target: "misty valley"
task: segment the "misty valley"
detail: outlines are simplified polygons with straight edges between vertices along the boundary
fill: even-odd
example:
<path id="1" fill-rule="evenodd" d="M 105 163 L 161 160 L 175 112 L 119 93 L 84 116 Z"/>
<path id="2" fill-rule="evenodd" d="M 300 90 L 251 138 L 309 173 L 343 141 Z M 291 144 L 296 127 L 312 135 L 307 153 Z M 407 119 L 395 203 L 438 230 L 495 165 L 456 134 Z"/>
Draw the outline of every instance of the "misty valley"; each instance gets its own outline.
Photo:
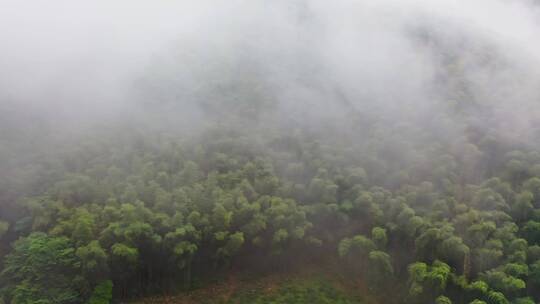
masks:
<path id="1" fill-rule="evenodd" d="M 133 1 L 77 3 L 62 0 L 28 3 L 6 0 L 0 17 L 0 304 L 225 303 L 343 304 L 422 303 L 449 304 L 532 304 L 540 302 L 540 41 L 540 2 L 531 0 L 430 1 L 426 0 L 381 1 L 257 0 L 154 2 Z"/>

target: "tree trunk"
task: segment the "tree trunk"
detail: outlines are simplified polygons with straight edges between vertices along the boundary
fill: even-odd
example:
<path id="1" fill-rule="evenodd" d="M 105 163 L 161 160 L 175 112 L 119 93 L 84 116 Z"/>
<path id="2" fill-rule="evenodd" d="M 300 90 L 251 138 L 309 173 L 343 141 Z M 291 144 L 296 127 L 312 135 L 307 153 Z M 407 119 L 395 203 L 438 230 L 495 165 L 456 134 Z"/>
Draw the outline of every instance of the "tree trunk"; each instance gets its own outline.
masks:
<path id="1" fill-rule="evenodd" d="M 184 289 L 185 291 L 189 291 L 191 288 L 191 265 L 192 263 L 191 258 L 189 258 L 185 269 L 184 272 Z"/>

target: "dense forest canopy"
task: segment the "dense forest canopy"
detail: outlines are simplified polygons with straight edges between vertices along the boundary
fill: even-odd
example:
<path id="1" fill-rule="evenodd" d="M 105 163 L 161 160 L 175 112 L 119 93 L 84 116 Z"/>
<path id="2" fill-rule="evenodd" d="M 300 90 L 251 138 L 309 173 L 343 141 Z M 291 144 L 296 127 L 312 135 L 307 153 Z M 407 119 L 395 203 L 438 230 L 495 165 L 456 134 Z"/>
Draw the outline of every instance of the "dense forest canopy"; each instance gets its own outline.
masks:
<path id="1" fill-rule="evenodd" d="M 27 3 L 8 1 L 0 14 L 0 278 L 0 303 L 82 303 L 101 304 L 163 293 L 188 292 L 220 274 L 233 272 L 272 273 L 312 260 L 328 262 L 349 281 L 361 280 L 377 303 L 537 303 L 540 299 L 540 25 L 539 3 L 525 0 L 436 1 L 418 0 L 396 1 L 291 1 L 235 0 L 224 2 L 200 1 L 143 3 L 138 1 L 77 3 L 66 1 Z"/>

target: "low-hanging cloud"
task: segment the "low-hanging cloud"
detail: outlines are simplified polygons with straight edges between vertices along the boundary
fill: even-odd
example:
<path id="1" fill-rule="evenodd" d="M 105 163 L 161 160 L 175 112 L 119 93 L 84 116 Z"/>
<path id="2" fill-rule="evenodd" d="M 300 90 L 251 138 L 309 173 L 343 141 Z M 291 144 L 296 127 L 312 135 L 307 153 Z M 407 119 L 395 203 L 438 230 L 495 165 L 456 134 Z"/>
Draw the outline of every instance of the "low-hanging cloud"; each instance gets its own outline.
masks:
<path id="1" fill-rule="evenodd" d="M 278 115 L 303 123 L 317 124 L 320 120 L 342 117 L 343 113 L 357 112 L 368 118 L 423 123 L 426 115 L 436 116 L 454 103 L 476 103 L 489 110 L 485 123 L 496 123 L 511 136 L 528 136 L 539 113 L 540 77 L 540 10 L 534 1 L 371 0 L 367 1 L 337 0 L 252 1 L 235 0 L 231 1 L 93 1 L 84 3 L 69 1 L 3 1 L 0 14 L 0 105 L 4 110 L 16 107 L 22 112 L 29 111 L 50 121 L 65 121 L 75 127 L 84 120 L 98 122 L 105 118 L 121 119 L 146 113 L 140 104 L 173 109 L 178 117 L 202 119 L 201 104 L 257 101 L 274 105 Z"/>

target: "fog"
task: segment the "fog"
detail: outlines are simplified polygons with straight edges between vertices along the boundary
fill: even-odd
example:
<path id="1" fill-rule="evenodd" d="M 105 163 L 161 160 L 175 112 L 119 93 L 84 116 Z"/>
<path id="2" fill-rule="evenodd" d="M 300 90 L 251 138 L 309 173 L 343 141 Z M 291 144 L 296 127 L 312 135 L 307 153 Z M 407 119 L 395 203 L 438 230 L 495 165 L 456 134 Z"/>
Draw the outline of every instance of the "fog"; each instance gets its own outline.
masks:
<path id="1" fill-rule="evenodd" d="M 320 302 L 349 302 L 340 292 L 356 297 L 350 303 L 536 303 L 540 298 L 540 0 L 210 0 L 148 1 L 0 0 L 0 303 L 109 303 L 162 294 L 168 304 L 182 287 L 191 304 L 198 296 L 222 302 L 263 303 L 243 297 L 261 292 L 271 302 L 310 301 L 328 293 Z M 297 269 L 299 276 L 318 280 L 315 288 L 289 280 Z M 269 273 L 269 286 L 253 280 Z M 326 274 L 337 280 L 325 282 Z"/>
<path id="2" fill-rule="evenodd" d="M 540 12 L 538 4 L 531 1 L 482 0 L 478 1 L 425 0 L 313 1 L 95 1 L 84 3 L 69 1 L 4 1 L 0 13 L 0 103 L 2 112 L 23 125 L 37 118 L 74 129 L 83 126 L 143 117 L 152 111 L 195 125 L 217 118 L 206 114 L 201 105 L 212 103 L 220 118 L 226 108 L 234 112 L 233 102 L 270 104 L 273 115 L 300 123 L 315 124 L 355 112 L 367 119 L 427 124 L 426 116 L 436 117 L 457 103 L 481 104 L 486 124 L 494 124 L 511 137 L 529 137 L 533 121 L 538 118 L 540 86 Z M 254 118 L 259 120 L 270 115 L 265 113 Z"/>

